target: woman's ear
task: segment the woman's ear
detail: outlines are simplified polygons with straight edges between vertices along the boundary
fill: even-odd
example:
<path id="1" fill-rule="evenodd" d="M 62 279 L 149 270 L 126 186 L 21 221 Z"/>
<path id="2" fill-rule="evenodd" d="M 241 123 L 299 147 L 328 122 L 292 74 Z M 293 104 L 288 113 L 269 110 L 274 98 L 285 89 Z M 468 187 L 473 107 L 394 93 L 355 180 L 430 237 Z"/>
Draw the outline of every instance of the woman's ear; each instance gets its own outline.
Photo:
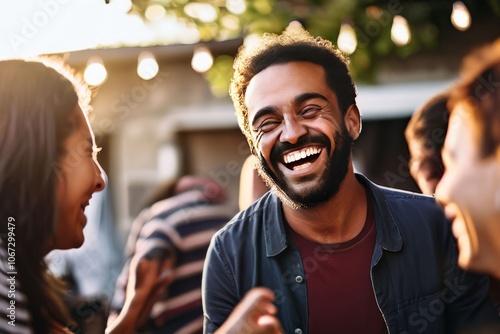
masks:
<path id="1" fill-rule="evenodd" d="M 360 114 L 359 109 L 358 109 L 356 104 L 352 104 L 345 113 L 344 120 L 346 127 L 346 128 L 350 135 L 353 140 L 356 140 L 361 132 L 362 128 L 362 123 Z"/>

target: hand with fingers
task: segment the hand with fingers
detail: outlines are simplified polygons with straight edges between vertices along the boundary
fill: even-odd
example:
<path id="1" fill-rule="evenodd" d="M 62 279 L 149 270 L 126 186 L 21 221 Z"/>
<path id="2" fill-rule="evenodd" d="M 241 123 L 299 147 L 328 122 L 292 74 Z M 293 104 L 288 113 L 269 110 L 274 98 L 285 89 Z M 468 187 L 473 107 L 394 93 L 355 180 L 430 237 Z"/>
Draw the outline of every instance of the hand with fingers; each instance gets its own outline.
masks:
<path id="1" fill-rule="evenodd" d="M 223 325 L 217 330 L 216 334 L 251 333 L 280 334 L 284 333 L 279 320 L 276 318 L 277 308 L 273 303 L 275 297 L 272 291 L 263 287 L 257 287 L 250 290 L 235 308 Z"/>
<path id="2" fill-rule="evenodd" d="M 148 257 L 136 255 L 131 262 L 125 302 L 124 306 L 119 315 L 106 330 L 106 334 L 121 333 L 119 334 L 134 333 L 139 328 L 146 323 L 152 308 L 158 297 L 166 291 L 173 279 L 173 270 L 174 262 L 173 258 L 168 258 L 161 260 L 155 257 Z"/>

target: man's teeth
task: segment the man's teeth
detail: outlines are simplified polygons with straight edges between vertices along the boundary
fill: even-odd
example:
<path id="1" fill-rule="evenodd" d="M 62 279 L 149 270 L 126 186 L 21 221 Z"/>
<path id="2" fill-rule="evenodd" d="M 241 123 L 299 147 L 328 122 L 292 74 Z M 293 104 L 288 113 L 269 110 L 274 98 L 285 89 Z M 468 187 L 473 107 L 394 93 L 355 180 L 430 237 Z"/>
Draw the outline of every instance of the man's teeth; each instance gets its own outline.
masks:
<path id="1" fill-rule="evenodd" d="M 304 164 L 296 166 L 293 167 L 294 172 L 296 170 L 304 169 L 308 167 L 308 166 L 312 164 L 310 163 L 304 163 Z"/>
<path id="2" fill-rule="evenodd" d="M 288 164 L 310 156 L 314 154 L 319 154 L 322 150 L 318 148 L 308 147 L 310 148 L 306 148 L 299 151 L 292 152 L 284 156 L 284 162 Z"/>

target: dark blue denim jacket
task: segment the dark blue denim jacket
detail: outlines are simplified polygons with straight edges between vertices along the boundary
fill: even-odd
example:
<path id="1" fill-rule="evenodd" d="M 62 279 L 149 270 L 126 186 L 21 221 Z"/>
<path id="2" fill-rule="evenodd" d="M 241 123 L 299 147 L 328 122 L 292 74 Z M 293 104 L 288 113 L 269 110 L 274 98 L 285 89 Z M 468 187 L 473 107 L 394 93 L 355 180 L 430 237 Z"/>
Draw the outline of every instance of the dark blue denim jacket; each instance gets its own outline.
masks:
<path id="1" fill-rule="evenodd" d="M 377 186 L 358 173 L 357 178 L 369 192 L 374 208 L 376 231 L 376 242 L 372 258 L 371 273 L 374 292 L 389 333 L 453 333 L 464 324 L 496 320 L 496 313 L 493 304 L 487 296 L 488 278 L 481 275 L 466 273 L 457 267 L 457 248 L 449 224 L 433 198 L 416 194 Z M 305 273 L 301 257 L 292 241 L 287 238 L 281 202 L 274 194 L 269 192 L 257 202 L 237 215 L 213 237 L 205 263 L 203 283 L 203 303 L 205 318 L 205 333 L 212 333 L 223 323 L 235 306 L 251 287 L 265 286 L 273 290 L 277 298 L 275 302 L 279 310 L 277 315 L 286 333 L 306 333 L 308 326 L 308 308 Z M 311 259 L 321 266 L 321 258 Z"/>

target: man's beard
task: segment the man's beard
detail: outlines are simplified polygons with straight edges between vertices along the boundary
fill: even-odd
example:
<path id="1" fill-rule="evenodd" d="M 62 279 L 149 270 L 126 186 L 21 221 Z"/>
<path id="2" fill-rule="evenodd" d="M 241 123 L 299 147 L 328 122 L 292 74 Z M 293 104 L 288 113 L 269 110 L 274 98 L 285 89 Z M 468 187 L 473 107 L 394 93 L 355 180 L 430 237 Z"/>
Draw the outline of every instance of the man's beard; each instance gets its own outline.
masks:
<path id="1" fill-rule="evenodd" d="M 272 171 L 269 165 L 261 155 L 258 156 L 259 164 L 258 172 L 265 182 L 280 199 L 285 204 L 295 209 L 302 208 L 310 208 L 327 201 L 337 194 L 344 179 L 347 173 L 350 160 L 351 148 L 353 140 L 347 131 L 344 126 L 341 131 L 336 133 L 334 137 L 335 148 L 331 157 L 327 162 L 322 175 L 314 188 L 299 192 L 294 190 L 289 184 L 277 165 L 274 166 L 277 174 Z M 288 143 L 277 143 L 271 153 L 270 160 L 273 162 L 278 162 L 283 152 L 294 147 L 300 147 L 309 144 L 323 144 L 327 152 L 331 152 L 331 144 L 329 138 L 322 134 L 317 134 L 313 136 L 309 134 L 300 138 L 296 144 L 292 145 Z M 305 178 L 304 181 L 310 181 Z"/>

